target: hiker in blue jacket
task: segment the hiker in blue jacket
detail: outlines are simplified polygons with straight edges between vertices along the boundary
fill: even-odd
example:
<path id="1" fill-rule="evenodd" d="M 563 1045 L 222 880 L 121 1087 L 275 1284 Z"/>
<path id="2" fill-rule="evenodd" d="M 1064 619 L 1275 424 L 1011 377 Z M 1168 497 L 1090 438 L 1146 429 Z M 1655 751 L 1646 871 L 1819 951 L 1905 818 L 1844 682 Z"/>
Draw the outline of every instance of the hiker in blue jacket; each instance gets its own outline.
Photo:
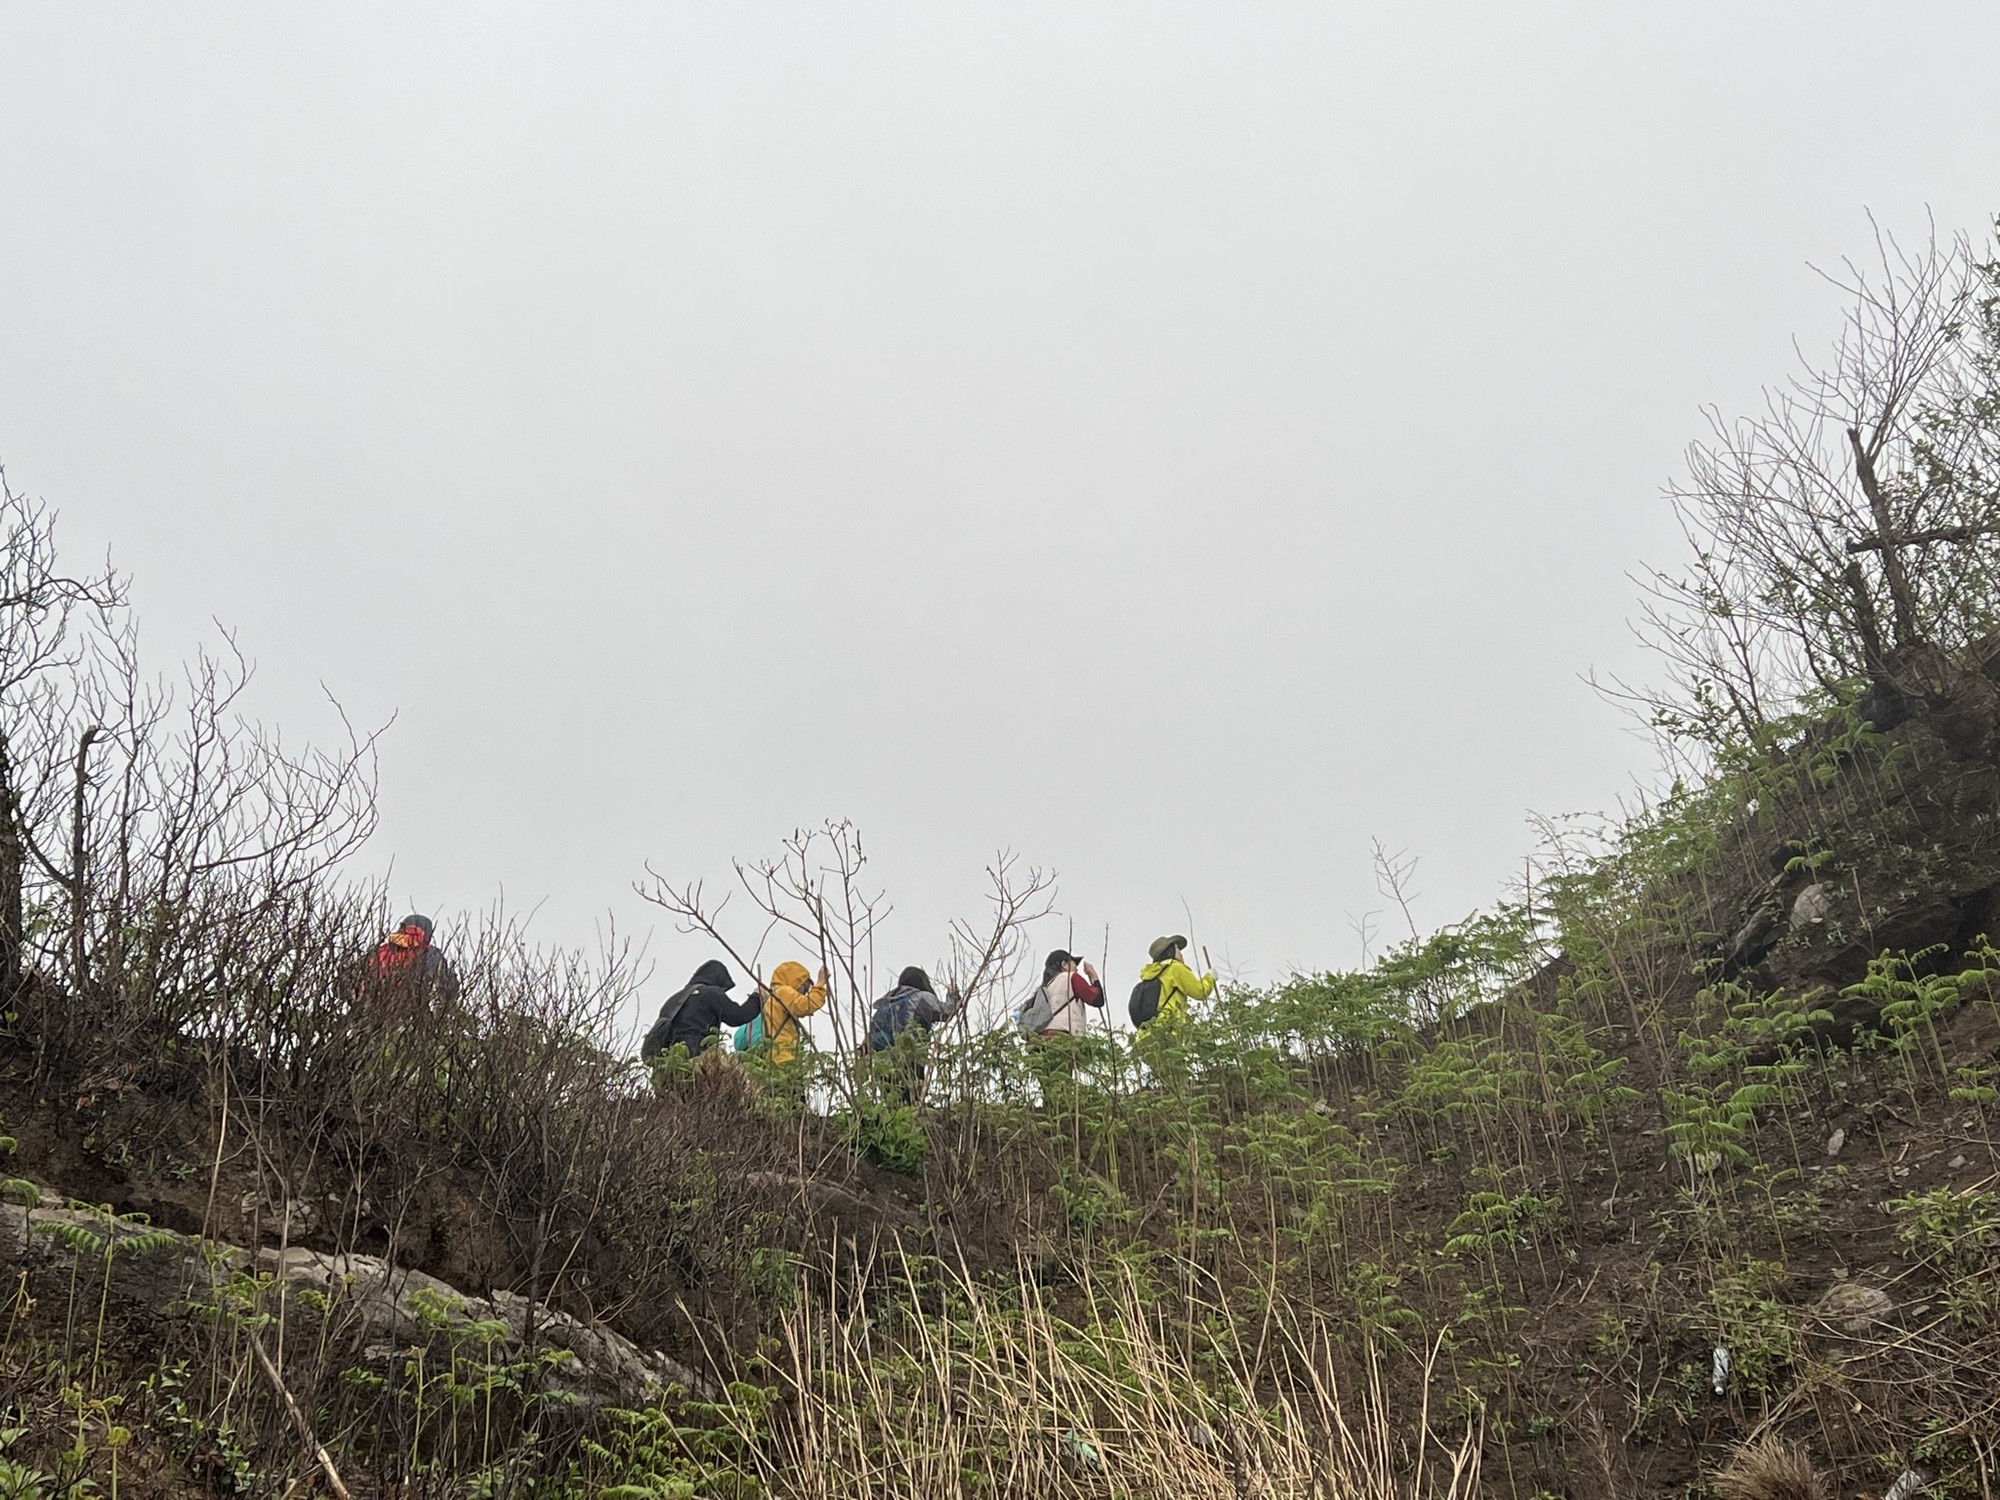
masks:
<path id="1" fill-rule="evenodd" d="M 915 1102 L 925 1077 L 924 1056 L 928 1046 L 928 1032 L 935 1026 L 960 1014 L 965 1001 L 954 983 L 943 1001 L 938 998 L 934 983 L 923 969 L 911 965 L 899 973 L 896 987 L 876 1002 L 867 1039 L 868 1051 L 878 1054 L 895 1051 L 902 1066 L 894 1069 L 888 1087 L 906 1103 Z M 898 1039 L 911 1032 L 916 1034 L 900 1048 Z"/>

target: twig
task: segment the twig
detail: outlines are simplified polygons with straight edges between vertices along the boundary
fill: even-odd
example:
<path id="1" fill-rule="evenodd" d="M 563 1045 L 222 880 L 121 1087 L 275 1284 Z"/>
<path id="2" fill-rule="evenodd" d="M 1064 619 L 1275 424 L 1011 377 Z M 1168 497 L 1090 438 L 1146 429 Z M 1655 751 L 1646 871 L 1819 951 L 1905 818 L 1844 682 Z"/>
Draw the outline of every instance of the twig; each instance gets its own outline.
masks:
<path id="1" fill-rule="evenodd" d="M 222 1089 L 221 1114 L 201 1232 L 206 1236 L 215 1231 L 214 1211 L 219 1184 L 219 1176 L 226 1144 L 230 1114 L 229 1101 L 230 1072 L 227 1041 L 220 1044 Z"/>
<path id="2" fill-rule="evenodd" d="M 312 1453 L 338 1500 L 353 1500 L 328 1452 L 317 1440 L 305 1415 L 286 1386 L 280 1373 L 265 1350 L 260 1336 L 252 1329 L 248 1341 L 255 1359 L 285 1408 L 301 1439 Z"/>

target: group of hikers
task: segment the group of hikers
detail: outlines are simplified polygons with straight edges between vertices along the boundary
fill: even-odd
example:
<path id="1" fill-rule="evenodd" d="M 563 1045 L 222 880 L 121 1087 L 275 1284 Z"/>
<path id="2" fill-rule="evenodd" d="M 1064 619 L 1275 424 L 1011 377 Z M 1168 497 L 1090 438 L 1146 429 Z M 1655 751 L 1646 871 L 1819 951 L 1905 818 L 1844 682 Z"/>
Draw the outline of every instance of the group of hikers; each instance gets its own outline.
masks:
<path id="1" fill-rule="evenodd" d="M 794 1061 L 806 1036 L 801 1022 L 824 1008 L 829 996 L 829 971 L 821 964 L 816 976 L 797 960 L 780 963 L 740 1001 L 730 997 L 738 981 L 724 961 L 710 959 L 699 966 L 685 985 L 666 1000 L 640 1048 L 640 1059 L 650 1064 L 679 1046 L 689 1058 L 698 1057 L 728 1027 L 737 1052 L 760 1052 L 777 1064 Z M 461 986 L 453 966 L 434 942 L 434 923 L 422 914 L 406 915 L 362 963 L 362 983 L 385 997 L 390 1010 L 457 1003 Z M 1102 1013 L 1107 1003 L 1105 984 L 1094 964 L 1062 948 L 1047 954 L 1038 987 L 1012 1011 L 1013 1025 L 1032 1041 L 1075 1036 L 1088 1030 L 1092 1012 Z M 954 983 L 940 989 L 920 966 L 902 968 L 893 987 L 874 1002 L 863 1046 L 868 1053 L 888 1053 L 914 1032 L 911 1048 L 920 1053 L 930 1030 L 962 1014 L 966 999 Z M 1208 999 L 1217 989 L 1213 971 L 1198 974 L 1183 958 L 1189 939 L 1177 933 L 1154 940 L 1131 995 L 1128 1014 L 1138 1030 L 1185 1019 L 1190 1002 Z"/>
<path id="2" fill-rule="evenodd" d="M 725 1028 L 732 1028 L 736 1051 L 762 1051 L 776 1063 L 796 1058 L 803 1033 L 801 1023 L 827 1004 L 829 975 L 823 964 L 815 978 L 796 960 L 781 963 L 740 1001 L 730 998 L 737 980 L 724 961 L 710 959 L 697 968 L 686 985 L 666 1000 L 641 1045 L 640 1058 L 648 1063 L 680 1046 L 690 1058 L 700 1055 Z M 1091 1012 L 1105 1009 L 1106 989 L 1094 964 L 1060 948 L 1047 955 L 1038 987 L 1012 1012 L 1015 1026 L 1033 1040 L 1073 1035 L 1087 1030 Z M 911 1031 L 921 1037 L 962 1012 L 966 1000 L 954 983 L 942 993 L 921 966 L 901 969 L 894 986 L 873 1004 L 864 1049 L 871 1053 L 888 1053 Z M 1186 1017 L 1189 1002 L 1208 999 L 1217 987 L 1213 972 L 1197 974 L 1183 957 L 1189 939 L 1177 934 L 1156 939 L 1130 998 L 1130 1017 L 1138 1029 Z"/>

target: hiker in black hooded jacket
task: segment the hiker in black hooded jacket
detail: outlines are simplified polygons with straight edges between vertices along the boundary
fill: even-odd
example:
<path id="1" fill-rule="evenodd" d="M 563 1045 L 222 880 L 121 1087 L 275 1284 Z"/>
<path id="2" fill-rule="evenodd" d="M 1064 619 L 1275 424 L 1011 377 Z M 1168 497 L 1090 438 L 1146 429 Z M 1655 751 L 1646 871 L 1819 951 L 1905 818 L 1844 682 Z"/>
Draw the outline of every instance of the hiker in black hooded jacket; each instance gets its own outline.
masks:
<path id="1" fill-rule="evenodd" d="M 640 1056 L 645 1062 L 681 1043 L 691 1058 L 702 1052 L 710 1035 L 721 1026 L 745 1025 L 761 1013 L 762 998 L 754 993 L 740 1002 L 732 1002 L 727 992 L 736 983 L 727 966 L 717 959 L 704 962 L 693 974 L 687 986 L 664 1002 L 660 1015 L 642 1043 Z"/>

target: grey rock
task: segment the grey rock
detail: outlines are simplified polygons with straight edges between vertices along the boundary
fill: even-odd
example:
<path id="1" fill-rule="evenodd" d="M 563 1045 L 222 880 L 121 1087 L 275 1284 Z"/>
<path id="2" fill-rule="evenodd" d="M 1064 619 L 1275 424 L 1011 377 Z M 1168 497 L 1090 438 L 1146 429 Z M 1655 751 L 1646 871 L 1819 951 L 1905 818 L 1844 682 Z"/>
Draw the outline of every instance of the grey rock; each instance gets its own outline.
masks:
<path id="1" fill-rule="evenodd" d="M 1754 907 L 1733 935 L 1724 954 L 1724 972 L 1732 974 L 1757 964 L 1776 943 L 1777 931 L 1785 910 L 1775 891 L 1771 891 Z"/>
<path id="2" fill-rule="evenodd" d="M 710 1399 L 718 1393 L 712 1383 L 657 1351 L 645 1350 L 612 1330 L 577 1319 L 510 1291 L 471 1296 L 432 1276 L 364 1255 L 332 1255 L 300 1247 L 256 1252 L 89 1210 L 0 1203 L 0 1259 L 62 1296 L 77 1267 L 105 1286 L 108 1299 L 120 1314 L 167 1319 L 252 1294 L 272 1306 L 282 1294 L 295 1318 L 310 1307 L 369 1364 L 388 1365 L 412 1347 L 471 1337 L 490 1346 L 484 1357 L 509 1361 L 555 1348 L 569 1357 L 548 1363 L 549 1380 L 584 1404 L 638 1405 L 673 1385 Z M 260 1291 L 242 1276 L 248 1271 L 266 1278 Z M 299 1292 L 318 1294 L 302 1304 Z"/>
<path id="3" fill-rule="evenodd" d="M 1833 911 L 1837 889 L 1833 883 L 1822 881 L 1806 886 L 1793 901 L 1789 918 L 1789 931 L 1796 936 L 1826 922 Z"/>
<path id="4" fill-rule="evenodd" d="M 1840 1281 L 1833 1286 L 1812 1306 L 1814 1315 L 1838 1331 L 1850 1334 L 1860 1334 L 1888 1317 L 1894 1309 L 1894 1303 L 1887 1293 L 1878 1288 L 1851 1281 Z"/>
<path id="5" fill-rule="evenodd" d="M 328 1298 L 328 1317 L 355 1328 L 364 1339 L 387 1339 L 393 1347 L 429 1342 L 440 1333 L 463 1335 L 473 1325 L 499 1325 L 504 1331 L 491 1341 L 510 1358 L 540 1349 L 562 1349 L 572 1357 L 551 1366 L 553 1378 L 587 1401 L 631 1403 L 672 1385 L 709 1397 L 716 1393 L 708 1381 L 656 1351 L 646 1351 L 610 1330 L 583 1322 L 512 1291 L 497 1290 L 482 1297 L 461 1293 L 440 1279 L 367 1255 L 332 1255 L 301 1248 L 260 1251 L 256 1264 L 288 1287 L 314 1289 Z"/>

